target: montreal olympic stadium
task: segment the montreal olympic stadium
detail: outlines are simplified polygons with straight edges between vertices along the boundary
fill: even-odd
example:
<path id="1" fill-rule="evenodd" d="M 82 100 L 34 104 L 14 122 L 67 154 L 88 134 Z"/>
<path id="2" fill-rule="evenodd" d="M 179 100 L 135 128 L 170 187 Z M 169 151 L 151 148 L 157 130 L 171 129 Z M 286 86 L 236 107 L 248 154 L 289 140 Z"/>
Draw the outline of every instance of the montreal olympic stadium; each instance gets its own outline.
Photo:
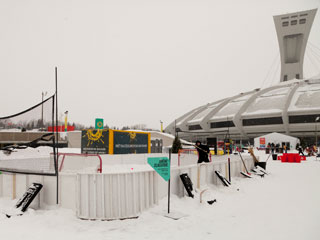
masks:
<path id="1" fill-rule="evenodd" d="M 197 139 L 207 143 L 223 140 L 227 137 L 237 142 L 242 141 L 253 143 L 253 138 L 269 133 L 274 132 L 282 133 L 293 136 L 303 138 L 308 142 L 314 143 L 318 132 L 320 128 L 317 124 L 320 120 L 320 75 L 309 79 L 303 78 L 303 61 L 308 38 L 317 9 L 275 16 L 274 21 L 276 28 L 280 50 L 281 66 L 280 83 L 276 85 L 263 89 L 257 89 L 213 102 L 194 109 L 179 117 L 166 128 L 164 131 L 172 134 L 178 133 L 180 138 L 193 141 Z"/>

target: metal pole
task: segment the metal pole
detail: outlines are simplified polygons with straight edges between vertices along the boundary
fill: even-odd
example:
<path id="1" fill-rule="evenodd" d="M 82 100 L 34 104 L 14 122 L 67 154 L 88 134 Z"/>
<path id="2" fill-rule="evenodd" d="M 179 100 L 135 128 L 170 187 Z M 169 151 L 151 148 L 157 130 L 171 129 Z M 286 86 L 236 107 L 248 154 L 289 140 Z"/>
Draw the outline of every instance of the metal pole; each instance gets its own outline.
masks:
<path id="1" fill-rule="evenodd" d="M 316 143 L 315 144 L 317 150 L 317 141 L 318 143 L 317 138 L 317 121 L 315 124 L 315 129 L 316 139 Z"/>
<path id="2" fill-rule="evenodd" d="M 229 181 L 231 184 L 231 173 L 230 169 L 231 171 L 231 167 L 230 164 L 231 166 L 230 161 L 230 154 L 229 156 L 230 151 L 230 147 L 229 146 L 228 155 L 228 167 Z"/>
<path id="3" fill-rule="evenodd" d="M 320 116 L 317 116 L 315 120 L 315 133 L 316 141 L 315 145 L 316 147 L 316 152 L 318 150 L 317 145 L 318 140 L 317 139 L 317 122 L 320 118 Z"/>
<path id="4" fill-rule="evenodd" d="M 161 132 L 163 132 L 163 123 L 160 119 L 161 128 Z"/>
<path id="5" fill-rule="evenodd" d="M 41 111 L 41 128 L 45 127 L 44 126 L 43 119 L 43 106 L 44 94 L 42 91 L 42 98 Z"/>
<path id="6" fill-rule="evenodd" d="M 58 136 L 59 138 L 58 131 L 58 88 L 57 71 L 57 67 L 55 67 L 55 75 L 56 93 L 56 126 L 56 153 L 58 157 L 58 151 L 59 141 Z M 56 176 L 57 174 L 56 183 L 56 190 L 57 188 L 56 197 L 56 204 L 59 204 L 59 178 L 58 165 L 58 161 L 56 164 Z"/>
<path id="7" fill-rule="evenodd" d="M 169 150 L 169 157 L 170 171 L 170 179 L 168 181 L 168 215 L 170 212 L 170 187 L 171 173 L 171 147 Z"/>

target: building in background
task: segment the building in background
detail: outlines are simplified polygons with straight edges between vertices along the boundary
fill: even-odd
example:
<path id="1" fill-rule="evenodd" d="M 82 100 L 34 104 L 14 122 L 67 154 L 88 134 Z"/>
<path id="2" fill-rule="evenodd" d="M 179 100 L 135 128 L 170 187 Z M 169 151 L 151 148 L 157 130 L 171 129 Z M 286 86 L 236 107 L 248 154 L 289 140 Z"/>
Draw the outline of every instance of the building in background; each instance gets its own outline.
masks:
<path id="1" fill-rule="evenodd" d="M 303 79 L 303 66 L 305 50 L 308 42 L 308 38 L 317 9 L 312 10 L 275 16 L 274 15 L 274 20 L 278 38 L 280 52 L 281 62 L 281 69 L 280 82 L 287 81 L 293 79 Z"/>
<path id="2" fill-rule="evenodd" d="M 320 114 L 320 75 L 309 79 L 303 79 L 303 60 L 308 38 L 317 9 L 282 15 L 274 16 L 274 21 L 276 26 L 280 49 L 281 63 L 281 69 L 280 84 L 263 89 L 257 89 L 201 106 L 179 117 L 166 128 L 165 132 L 173 134 L 178 133 L 180 138 L 191 141 L 200 140 L 216 146 L 220 140 L 231 139 L 245 144 L 249 142 L 252 144 L 255 137 L 274 132 L 282 133 L 297 137 L 304 137 L 307 141 L 315 143 L 317 134 L 317 121 Z"/>

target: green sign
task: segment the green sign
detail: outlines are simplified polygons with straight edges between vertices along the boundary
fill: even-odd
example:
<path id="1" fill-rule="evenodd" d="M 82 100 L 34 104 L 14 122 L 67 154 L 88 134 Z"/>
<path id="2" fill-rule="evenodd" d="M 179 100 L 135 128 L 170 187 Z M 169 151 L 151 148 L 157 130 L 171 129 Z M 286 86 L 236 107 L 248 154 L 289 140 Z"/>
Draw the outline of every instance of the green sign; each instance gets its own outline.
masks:
<path id="1" fill-rule="evenodd" d="M 162 178 L 166 181 L 168 181 L 170 178 L 170 162 L 168 158 L 166 157 L 151 157 L 153 158 L 148 158 L 148 163 Z"/>
<path id="2" fill-rule="evenodd" d="M 103 129 L 104 128 L 103 119 L 97 118 L 95 120 L 95 129 Z"/>

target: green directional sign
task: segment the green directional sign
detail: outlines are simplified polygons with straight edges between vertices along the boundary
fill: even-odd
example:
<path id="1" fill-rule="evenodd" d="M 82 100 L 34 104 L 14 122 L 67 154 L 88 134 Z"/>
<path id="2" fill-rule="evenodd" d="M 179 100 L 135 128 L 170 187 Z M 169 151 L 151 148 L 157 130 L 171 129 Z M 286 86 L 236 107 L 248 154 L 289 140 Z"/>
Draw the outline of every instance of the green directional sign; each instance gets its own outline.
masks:
<path id="1" fill-rule="evenodd" d="M 153 158 L 148 158 L 148 163 L 162 178 L 166 181 L 168 181 L 170 178 L 170 162 L 168 158 L 166 157 L 151 157 Z"/>
<path id="2" fill-rule="evenodd" d="M 103 123 L 103 119 L 97 118 L 95 120 L 95 129 L 103 129 L 104 127 Z"/>

